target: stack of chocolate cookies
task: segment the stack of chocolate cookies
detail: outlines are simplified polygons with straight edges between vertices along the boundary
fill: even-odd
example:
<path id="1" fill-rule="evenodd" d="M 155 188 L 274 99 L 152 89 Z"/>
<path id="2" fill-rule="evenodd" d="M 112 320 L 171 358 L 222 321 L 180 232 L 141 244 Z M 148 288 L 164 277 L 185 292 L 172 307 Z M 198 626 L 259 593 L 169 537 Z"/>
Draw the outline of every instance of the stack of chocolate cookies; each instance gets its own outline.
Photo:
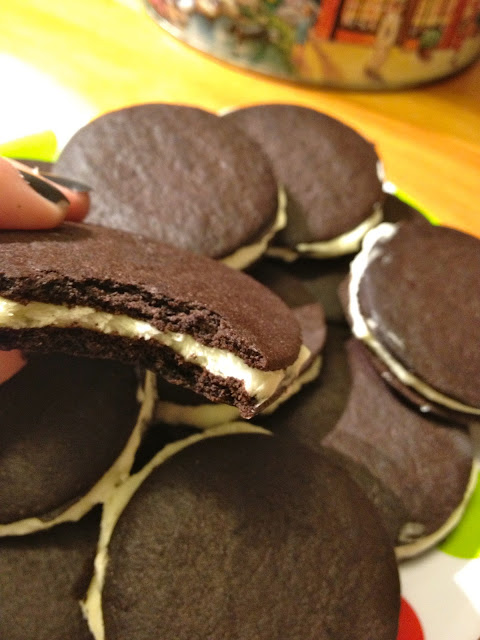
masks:
<path id="1" fill-rule="evenodd" d="M 372 144 L 336 119 L 294 105 L 263 105 L 216 115 L 185 106 L 150 103 L 103 115 L 73 135 L 53 170 L 92 185 L 92 210 L 84 224 L 66 223 L 56 231 L 0 233 L 0 348 L 22 348 L 29 359 L 24 369 L 1 387 L 3 419 L 0 479 L 0 636 L 10 639 L 213 639 L 396 640 L 400 608 L 399 561 L 431 547 L 456 525 L 472 491 L 474 459 L 470 427 L 480 413 L 478 385 L 480 362 L 471 349 L 480 327 L 479 241 L 463 233 L 431 225 L 423 216 L 384 191 L 382 164 Z"/>

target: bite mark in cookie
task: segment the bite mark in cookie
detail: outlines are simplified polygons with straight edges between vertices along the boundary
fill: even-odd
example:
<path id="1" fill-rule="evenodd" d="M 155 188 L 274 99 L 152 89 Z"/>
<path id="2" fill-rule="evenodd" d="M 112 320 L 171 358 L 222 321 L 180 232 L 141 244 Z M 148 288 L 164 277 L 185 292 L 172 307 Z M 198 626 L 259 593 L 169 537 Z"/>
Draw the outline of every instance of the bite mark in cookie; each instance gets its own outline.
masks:
<path id="1" fill-rule="evenodd" d="M 54 351 L 108 358 L 141 365 L 158 372 L 171 382 L 183 385 L 214 400 L 238 406 L 244 417 L 250 417 L 277 395 L 297 375 L 308 355 L 308 349 L 302 345 L 300 328 L 292 312 L 277 296 L 245 274 L 237 272 L 213 260 L 129 233 L 92 225 L 65 223 L 61 228 L 47 232 L 5 232 L 0 236 L 2 315 L 0 329 L 0 345 L 5 349 L 18 347 L 29 350 Z"/>

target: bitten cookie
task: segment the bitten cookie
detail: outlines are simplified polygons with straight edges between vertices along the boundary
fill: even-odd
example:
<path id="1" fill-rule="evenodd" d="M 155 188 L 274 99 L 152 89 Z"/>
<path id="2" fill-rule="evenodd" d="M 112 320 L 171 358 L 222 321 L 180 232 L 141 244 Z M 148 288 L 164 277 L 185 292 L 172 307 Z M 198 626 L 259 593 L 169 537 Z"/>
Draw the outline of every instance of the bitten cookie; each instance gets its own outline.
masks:
<path id="1" fill-rule="evenodd" d="M 125 232 L 87 224 L 65 223 L 61 228 L 44 232 L 3 232 L 0 236 L 0 348 L 6 349 L 19 347 L 27 350 L 58 351 L 135 363 L 158 372 L 171 382 L 181 384 L 213 400 L 237 406 L 244 417 L 250 417 L 272 400 L 295 378 L 310 353 L 302 344 L 300 327 L 292 311 L 272 292 L 248 276 L 211 259 Z"/>
<path id="2" fill-rule="evenodd" d="M 278 295 L 291 308 L 300 326 L 303 344 L 307 347 L 310 353 L 298 374 L 275 401 L 266 407 L 265 412 L 273 412 L 279 404 L 284 402 L 317 376 L 321 366 L 321 353 L 325 342 L 327 329 L 323 307 L 315 302 L 299 280 L 289 275 L 281 263 L 269 261 L 262 261 L 247 272 L 253 277 Z M 190 425 L 203 430 L 238 419 L 240 414 L 236 408 L 228 405 L 208 402 L 202 396 L 170 384 L 161 378 L 157 378 L 158 398 L 155 409 L 155 419 L 164 427 L 165 423 Z"/>
<path id="3" fill-rule="evenodd" d="M 280 184 L 285 188 L 287 196 L 287 225 L 276 237 L 268 253 L 289 260 L 302 256 L 322 258 L 348 254 L 357 250 L 366 231 L 382 220 L 382 204 L 385 198 L 382 188 L 383 179 L 380 161 L 373 145 L 353 129 L 336 119 L 309 108 L 288 104 L 265 104 L 231 111 L 223 116 L 261 145 L 268 155 Z"/>
<path id="4" fill-rule="evenodd" d="M 157 377 L 156 387 L 157 391 L 154 414 L 154 422 L 159 422 L 164 429 L 165 424 L 176 425 L 187 425 L 201 429 L 206 429 L 239 419 L 238 409 L 229 405 L 208 402 L 201 396 L 178 386 L 170 384 L 163 379 Z M 304 344 L 310 351 L 310 355 L 299 372 L 278 398 L 264 409 L 265 414 L 273 412 L 293 395 L 299 392 L 307 384 L 317 377 L 321 368 L 322 358 L 321 354 L 326 338 L 326 325 L 322 307 L 316 303 L 311 303 L 294 308 L 293 312 L 299 323 L 302 331 L 302 340 Z"/>
<path id="5" fill-rule="evenodd" d="M 221 260 L 236 268 L 244 268 L 260 257 L 277 230 L 285 225 L 284 205 L 269 161 L 262 149 L 228 121 L 201 109 L 180 105 L 154 103 L 131 106 L 104 114 L 78 131 L 67 144 L 55 165 L 54 172 L 84 181 L 92 187 L 91 210 L 86 221 L 146 235 L 151 238 Z"/>

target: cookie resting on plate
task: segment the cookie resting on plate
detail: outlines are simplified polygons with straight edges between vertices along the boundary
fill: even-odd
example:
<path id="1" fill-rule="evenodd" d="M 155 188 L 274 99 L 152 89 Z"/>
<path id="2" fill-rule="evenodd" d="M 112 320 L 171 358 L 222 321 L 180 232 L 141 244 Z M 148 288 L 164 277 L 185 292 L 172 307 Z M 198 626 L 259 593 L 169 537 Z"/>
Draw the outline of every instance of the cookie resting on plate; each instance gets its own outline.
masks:
<path id="1" fill-rule="evenodd" d="M 300 256 L 320 258 L 349 254 L 357 250 L 366 231 L 382 220 L 382 205 L 385 198 L 382 166 L 373 144 L 356 131 L 337 119 L 309 108 L 290 104 L 263 104 L 230 111 L 223 116 L 258 143 L 268 155 L 278 181 L 285 189 L 287 200 L 287 226 L 276 235 L 268 253 L 287 260 L 294 260 Z"/>
<path id="2" fill-rule="evenodd" d="M 86 221 L 136 233 L 223 261 L 235 268 L 245 268 L 263 254 L 275 233 L 285 225 L 284 194 L 280 192 L 268 158 L 259 145 L 237 130 L 233 124 L 207 111 L 190 106 L 156 103 L 134 105 L 106 113 L 90 122 L 74 134 L 61 153 L 54 167 L 54 172 L 84 181 L 92 187 L 90 212 Z"/>
<path id="3" fill-rule="evenodd" d="M 105 522 L 113 523 L 120 514 L 111 534 L 103 536 L 96 561 L 97 573 L 86 603 L 88 619 L 96 638 L 142 640 L 160 636 L 165 640 L 211 638 L 257 640 L 345 640 L 393 640 L 397 633 L 399 610 L 399 579 L 394 553 L 373 505 L 343 470 L 307 448 L 260 433 L 239 433 L 231 435 L 204 436 L 170 456 L 162 454 L 136 490 L 125 486 L 126 507 L 119 494 L 105 510 Z M 138 484 L 133 477 L 128 484 Z"/>

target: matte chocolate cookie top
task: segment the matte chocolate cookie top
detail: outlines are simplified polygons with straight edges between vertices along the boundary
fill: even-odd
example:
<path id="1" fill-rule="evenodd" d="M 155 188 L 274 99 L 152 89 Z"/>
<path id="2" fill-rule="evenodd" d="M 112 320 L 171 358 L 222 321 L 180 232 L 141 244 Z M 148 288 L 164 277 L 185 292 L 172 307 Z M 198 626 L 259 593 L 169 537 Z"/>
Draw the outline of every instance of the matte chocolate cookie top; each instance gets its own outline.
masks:
<path id="1" fill-rule="evenodd" d="M 255 418 L 255 423 L 272 430 L 277 435 L 294 442 L 300 441 L 314 451 L 326 452 L 351 475 L 375 505 L 399 557 L 413 556 L 432 546 L 446 535 L 458 521 L 471 494 L 474 463 L 471 440 L 467 431 L 456 422 L 436 419 L 403 402 L 384 382 L 371 363 L 370 352 L 359 340 L 352 339 L 347 327 L 340 325 L 329 325 L 322 366 L 319 376 L 270 415 L 261 414 Z"/>
<path id="2" fill-rule="evenodd" d="M 288 274 L 283 263 L 276 261 L 263 260 L 247 272 L 262 284 L 272 290 L 292 309 L 301 329 L 303 344 L 310 350 L 310 355 L 304 362 L 299 374 L 275 401 L 265 409 L 269 412 L 275 410 L 277 405 L 285 401 L 292 395 L 300 391 L 301 387 L 317 376 L 321 366 L 321 353 L 326 339 L 327 329 L 323 307 L 319 303 L 313 302 L 313 298 L 298 279 Z M 155 414 L 156 419 L 162 423 L 185 424 L 204 429 L 238 419 L 239 415 L 237 408 L 221 404 L 206 403 L 205 398 L 183 388 L 166 383 L 164 379 L 157 377 L 157 387 L 158 395 Z"/>
<path id="3" fill-rule="evenodd" d="M 212 399 L 240 403 L 247 414 L 274 395 L 289 378 L 295 376 L 308 353 L 301 343 L 300 327 L 291 310 L 273 293 L 250 277 L 213 260 L 129 233 L 93 225 L 66 223 L 61 228 L 45 232 L 5 232 L 0 235 L 0 294 L 3 298 L 0 337 L 1 348 L 19 347 L 34 350 L 58 350 L 76 354 L 138 362 L 161 373 L 170 380 L 206 394 Z M 47 307 L 28 303 L 45 303 Z"/>
<path id="4" fill-rule="evenodd" d="M 91 640 L 91 635 L 81 610 L 79 602 L 85 595 L 90 580 L 99 532 L 100 520 L 100 510 L 96 509 L 78 522 L 59 525 L 50 530 L 24 536 L 13 536 L 0 540 L 0 588 L 1 600 L 0 637 L 6 640 L 67 640 Z"/>
<path id="5" fill-rule="evenodd" d="M 366 342 L 404 384 L 411 386 L 428 399 L 451 408 L 480 414 L 480 352 L 477 347 L 480 342 L 480 239 L 451 228 L 415 223 L 402 223 L 397 225 L 383 224 L 368 234 L 362 251 L 352 262 L 348 293 L 348 312 L 355 336 Z"/>
<path id="6" fill-rule="evenodd" d="M 231 123 L 203 109 L 180 105 L 153 103 L 132 106 L 104 114 L 79 130 L 65 146 L 55 166 L 55 172 L 82 180 L 93 187 L 88 221 L 141 234 L 200 254 L 222 259 L 229 257 L 240 249 L 258 242 L 275 227 L 278 207 L 278 187 L 268 159 L 258 144 L 251 140 Z"/>
<path id="7" fill-rule="evenodd" d="M 177 425 L 188 425 L 201 429 L 206 429 L 239 419 L 239 410 L 235 407 L 223 404 L 209 402 L 202 396 L 177 385 L 169 384 L 163 378 L 156 376 L 156 397 L 154 417 L 153 422 L 162 423 L 162 429 L 166 424 Z M 327 335 L 327 329 L 323 309 L 317 302 L 294 307 L 293 312 L 301 326 L 303 344 L 309 349 L 310 355 L 305 361 L 297 376 L 290 385 L 286 386 L 281 395 L 271 404 L 265 408 L 265 412 L 270 413 L 276 411 L 279 405 L 285 402 L 293 395 L 300 392 L 304 385 L 309 383 L 317 377 L 322 365 L 322 353 Z"/>
<path id="8" fill-rule="evenodd" d="M 106 495 L 118 481 L 128 475 L 144 425 L 139 420 L 140 406 L 137 400 L 137 380 L 132 368 L 116 362 L 53 354 L 31 356 L 22 370 L 0 386 L 0 536 L 26 533 L 51 526 L 59 521 L 78 518 Z"/>
<path id="9" fill-rule="evenodd" d="M 392 534 L 398 557 L 403 558 L 418 554 L 435 545 L 455 527 L 462 515 L 473 489 L 477 473 L 474 463 L 472 442 L 468 431 L 452 421 L 442 420 L 424 414 L 405 402 L 386 385 L 371 363 L 370 352 L 360 341 L 351 338 L 346 345 L 352 380 L 352 386 L 345 410 L 336 426 L 322 441 L 322 445 L 342 455 L 342 466 L 349 470 L 378 508 L 384 523 Z"/>
<path id="10" fill-rule="evenodd" d="M 363 234 L 372 226 L 381 220 L 380 206 L 385 197 L 379 172 L 379 159 L 373 145 L 353 129 L 332 117 L 309 108 L 284 104 L 266 104 L 231 111 L 222 117 L 232 122 L 258 142 L 268 154 L 278 180 L 286 188 L 288 225 L 275 238 L 274 245 L 292 250 L 296 253 L 324 257 L 349 253 L 357 249 Z"/>
<path id="11" fill-rule="evenodd" d="M 208 438 L 187 447 L 156 467 L 134 494 L 116 524 L 108 548 L 108 558 L 101 602 L 106 640 L 128 637 L 133 640 L 149 639 L 160 635 L 166 640 L 205 638 L 272 640 L 345 640 L 392 640 L 397 634 L 399 607 L 398 572 L 393 552 L 375 509 L 342 469 L 302 446 L 263 434 L 235 434 Z M 89 606 L 89 614 L 100 613 Z"/>

